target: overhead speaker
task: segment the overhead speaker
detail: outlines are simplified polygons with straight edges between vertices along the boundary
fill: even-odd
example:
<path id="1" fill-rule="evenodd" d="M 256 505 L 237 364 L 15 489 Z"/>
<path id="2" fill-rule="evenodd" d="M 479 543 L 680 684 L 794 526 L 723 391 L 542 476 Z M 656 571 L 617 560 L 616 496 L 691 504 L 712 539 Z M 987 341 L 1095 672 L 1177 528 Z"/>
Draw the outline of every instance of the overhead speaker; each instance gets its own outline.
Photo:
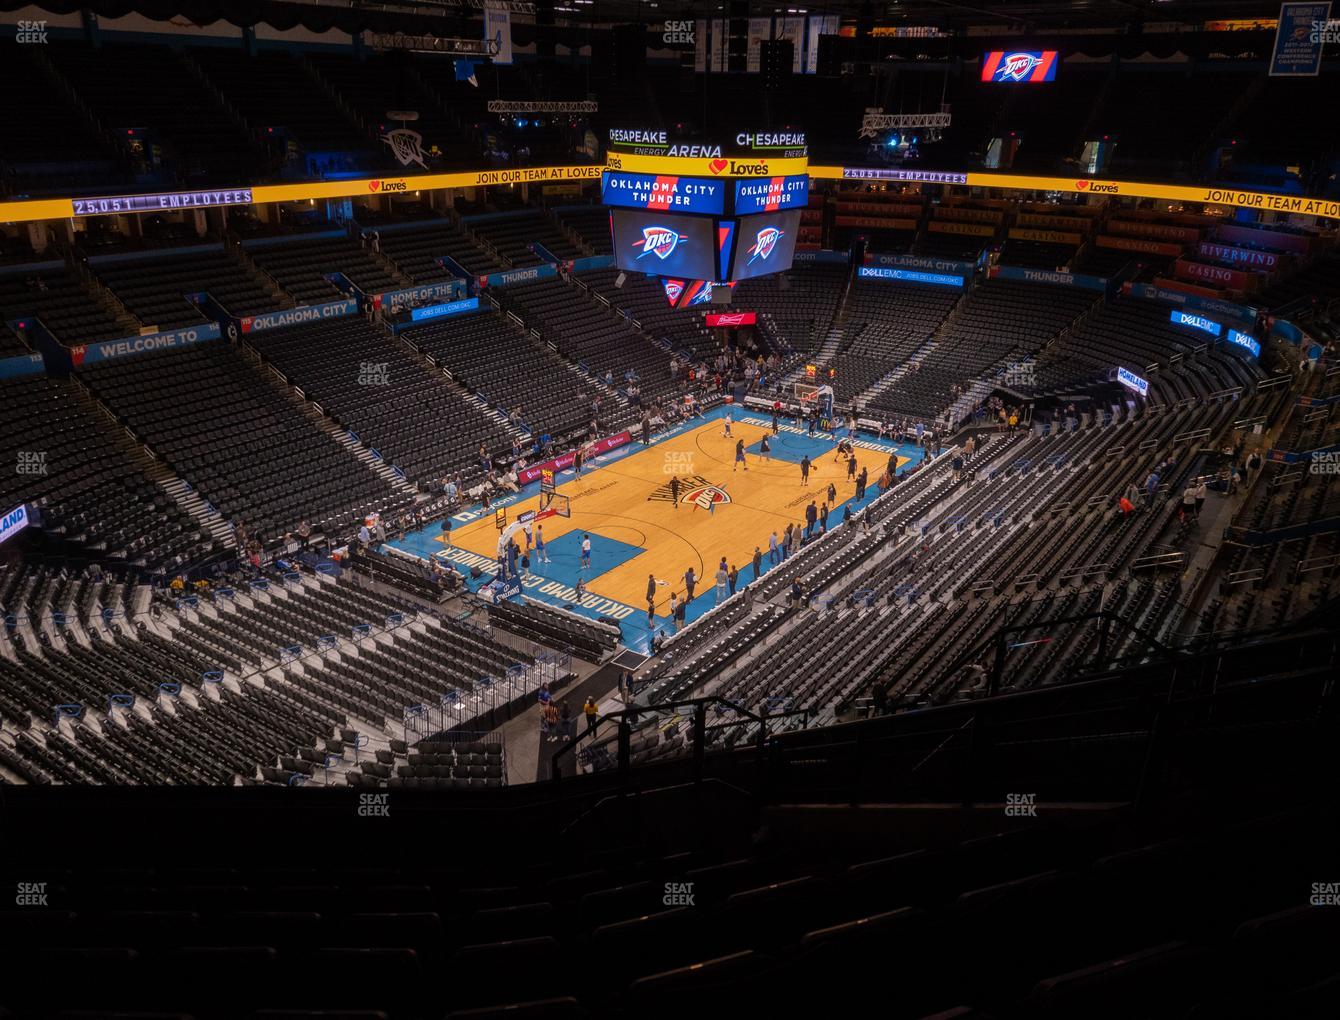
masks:
<path id="1" fill-rule="evenodd" d="M 620 272 L 614 280 L 614 287 L 617 289 L 623 287 L 627 278 L 626 273 Z"/>

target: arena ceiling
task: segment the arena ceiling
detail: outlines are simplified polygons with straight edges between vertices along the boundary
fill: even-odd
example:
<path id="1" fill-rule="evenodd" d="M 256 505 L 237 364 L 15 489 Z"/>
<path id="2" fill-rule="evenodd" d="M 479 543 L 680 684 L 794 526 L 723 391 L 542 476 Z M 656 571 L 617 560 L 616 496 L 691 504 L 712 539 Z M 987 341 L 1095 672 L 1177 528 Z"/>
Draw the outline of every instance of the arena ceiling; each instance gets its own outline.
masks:
<path id="1" fill-rule="evenodd" d="M 837 14 L 855 19 L 868 18 L 878 25 L 928 26 L 957 31 L 984 26 L 1018 30 L 1053 28 L 1126 29 L 1142 23 L 1191 24 L 1214 21 L 1278 17 L 1279 0 L 1002 0 L 884 0 L 749 0 L 750 16 L 784 13 Z M 597 22 L 656 22 L 668 17 L 722 17 L 728 12 L 728 0 L 532 0 L 536 8 L 561 7 L 565 20 L 587 20 Z M 371 0 L 354 0 L 353 6 L 374 8 L 439 9 L 479 8 L 483 0 L 416 0 L 390 5 Z"/>

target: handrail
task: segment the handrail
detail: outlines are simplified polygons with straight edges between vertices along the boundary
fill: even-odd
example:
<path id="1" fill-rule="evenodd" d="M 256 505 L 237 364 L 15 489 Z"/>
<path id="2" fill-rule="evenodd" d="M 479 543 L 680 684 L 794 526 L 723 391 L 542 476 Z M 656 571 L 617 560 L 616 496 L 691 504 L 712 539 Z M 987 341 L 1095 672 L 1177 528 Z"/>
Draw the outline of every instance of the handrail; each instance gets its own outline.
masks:
<path id="1" fill-rule="evenodd" d="M 628 752 L 631 730 L 628 718 L 690 707 L 697 709 L 692 716 L 694 735 L 694 758 L 700 760 L 705 749 L 702 742 L 708 705 L 717 704 L 725 706 L 743 717 L 742 721 L 757 723 L 760 727 L 758 746 L 762 748 L 768 735 L 767 724 L 769 719 L 781 719 L 796 716 L 811 717 L 813 709 L 804 708 L 772 713 L 765 709 L 758 715 L 728 699 L 718 696 L 711 696 L 677 700 L 645 706 L 631 706 L 598 716 L 594 725 L 595 733 L 602 722 L 614 720 L 619 721 L 619 772 L 626 772 L 631 765 Z M 551 754 L 551 778 L 555 781 L 561 779 L 560 757 L 573 750 L 586 736 L 578 735 L 570 738 Z"/>

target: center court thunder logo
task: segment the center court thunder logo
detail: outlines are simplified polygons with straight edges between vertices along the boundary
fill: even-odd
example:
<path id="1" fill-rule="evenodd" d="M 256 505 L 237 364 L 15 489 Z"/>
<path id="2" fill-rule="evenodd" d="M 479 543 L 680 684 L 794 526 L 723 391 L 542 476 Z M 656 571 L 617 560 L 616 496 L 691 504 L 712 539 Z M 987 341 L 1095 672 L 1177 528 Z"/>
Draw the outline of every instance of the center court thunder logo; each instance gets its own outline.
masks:
<path id="1" fill-rule="evenodd" d="M 732 498 L 724 488 L 714 485 L 702 476 L 680 476 L 678 486 L 679 502 L 685 504 L 695 504 L 703 508 L 730 503 Z M 674 498 L 671 483 L 667 482 L 656 489 L 647 497 L 648 501 L 672 502 Z"/>
<path id="2" fill-rule="evenodd" d="M 633 242 L 633 247 L 643 249 L 635 258 L 641 259 L 650 254 L 654 254 L 659 258 L 663 260 L 669 257 L 680 243 L 687 240 L 685 236 L 672 229 L 661 226 L 648 226 L 643 228 L 643 240 Z"/>
<path id="3" fill-rule="evenodd" d="M 775 227 L 769 226 L 757 232 L 755 244 L 748 249 L 749 257 L 747 264 L 753 264 L 757 259 L 766 261 L 775 249 L 778 241 L 784 236 L 784 232 Z"/>

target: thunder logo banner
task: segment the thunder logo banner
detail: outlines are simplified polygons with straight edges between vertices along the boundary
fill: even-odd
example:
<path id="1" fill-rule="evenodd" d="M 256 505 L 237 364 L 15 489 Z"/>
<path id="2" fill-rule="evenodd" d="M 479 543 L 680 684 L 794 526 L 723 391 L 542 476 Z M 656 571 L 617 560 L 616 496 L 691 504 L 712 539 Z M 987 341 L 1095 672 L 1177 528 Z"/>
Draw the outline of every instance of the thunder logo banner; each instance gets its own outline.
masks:
<path id="1" fill-rule="evenodd" d="M 982 82 L 1011 84 L 1020 83 L 1051 82 L 1055 80 L 1058 51 L 992 51 L 984 55 L 981 76 Z"/>

